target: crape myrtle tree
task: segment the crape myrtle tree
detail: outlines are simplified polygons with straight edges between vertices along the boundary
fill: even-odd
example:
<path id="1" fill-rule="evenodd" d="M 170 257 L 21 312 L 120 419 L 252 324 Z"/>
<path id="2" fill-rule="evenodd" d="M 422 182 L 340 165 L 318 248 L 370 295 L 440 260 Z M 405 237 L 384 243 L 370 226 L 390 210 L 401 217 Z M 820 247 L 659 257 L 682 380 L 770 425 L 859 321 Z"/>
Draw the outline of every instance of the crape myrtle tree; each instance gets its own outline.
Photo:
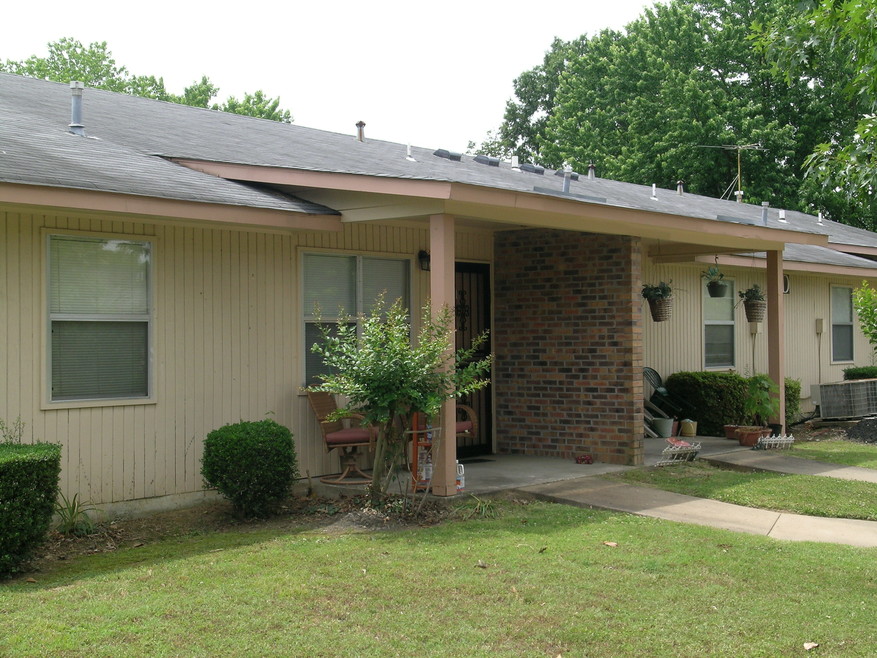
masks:
<path id="1" fill-rule="evenodd" d="M 792 20 L 796 14 L 795 5 L 784 0 L 675 0 L 649 8 L 623 31 L 607 30 L 568 42 L 555 39 L 542 64 L 515 79 L 515 97 L 507 103 L 504 120 L 489 148 L 555 168 L 567 164 L 582 172 L 594 161 L 600 176 L 628 182 L 672 188 L 681 178 L 691 192 L 718 197 L 736 190 L 737 152 L 717 147 L 756 144 L 761 148 L 742 152 L 744 201 L 769 201 L 773 206 L 812 211 L 836 206 L 836 194 L 804 178 L 804 163 L 820 142 L 855 132 L 857 105 L 844 95 L 845 73 L 850 67 L 838 55 L 820 58 L 810 79 L 790 78 L 776 68 L 773 58 L 753 39 L 763 25 Z"/>
<path id="2" fill-rule="evenodd" d="M 241 101 L 232 96 L 223 103 L 210 103 L 220 91 L 206 76 L 186 87 L 180 96 L 167 91 L 162 77 L 132 75 L 125 66 L 118 65 L 107 46 L 107 42 L 94 42 L 86 46 L 72 38 L 66 37 L 48 44 L 48 54 L 44 57 L 34 55 L 24 60 L 0 62 L 0 71 L 41 79 L 65 83 L 75 80 L 82 81 L 85 86 L 192 106 L 291 123 L 292 119 L 290 111 L 280 107 L 280 99 L 268 97 L 259 89 L 254 94 L 245 93 Z"/>
<path id="3" fill-rule="evenodd" d="M 363 416 L 363 424 L 379 427 L 374 459 L 372 494 L 375 499 L 388 491 L 396 469 L 404 460 L 412 414 L 419 413 L 431 419 L 436 417 L 445 401 L 479 390 L 487 385 L 491 357 L 476 359 L 475 352 L 487 337 L 483 335 L 468 348 L 454 351 L 454 319 L 451 311 L 445 306 L 434 316 L 429 305 L 423 307 L 419 329 L 414 336 L 408 311 L 398 299 L 388 308 L 381 297 L 370 313 L 362 316 L 355 322 L 348 317 L 331 326 L 320 325 L 321 338 L 311 350 L 322 357 L 328 371 L 312 390 L 328 392 L 346 397 L 349 403 L 338 411 L 338 417 L 354 412 Z M 453 440 L 453 429 L 444 427 L 448 440 Z"/>

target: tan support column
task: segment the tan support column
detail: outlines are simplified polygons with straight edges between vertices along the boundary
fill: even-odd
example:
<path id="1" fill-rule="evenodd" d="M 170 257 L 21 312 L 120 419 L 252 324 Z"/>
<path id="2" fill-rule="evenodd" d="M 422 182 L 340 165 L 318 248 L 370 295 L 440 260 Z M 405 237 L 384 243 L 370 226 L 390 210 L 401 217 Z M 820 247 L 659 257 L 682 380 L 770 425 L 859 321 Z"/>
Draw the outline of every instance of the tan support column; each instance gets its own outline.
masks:
<path id="1" fill-rule="evenodd" d="M 437 313 L 445 306 L 453 310 L 455 301 L 455 219 L 451 216 L 442 214 L 430 216 L 430 295 L 433 315 Z M 432 483 L 432 494 L 439 496 L 451 496 L 456 494 L 456 404 L 452 398 L 443 407 L 437 422 L 442 428 L 442 437 L 437 454 L 433 456 L 434 464 Z"/>
<path id="2" fill-rule="evenodd" d="M 774 423 L 785 424 L 785 391 L 784 382 L 785 378 L 784 329 L 784 295 L 782 250 L 777 251 L 767 251 L 767 303 L 768 363 L 768 373 L 772 380 L 778 384 L 779 390 L 779 409 L 778 418 L 771 419 Z"/>

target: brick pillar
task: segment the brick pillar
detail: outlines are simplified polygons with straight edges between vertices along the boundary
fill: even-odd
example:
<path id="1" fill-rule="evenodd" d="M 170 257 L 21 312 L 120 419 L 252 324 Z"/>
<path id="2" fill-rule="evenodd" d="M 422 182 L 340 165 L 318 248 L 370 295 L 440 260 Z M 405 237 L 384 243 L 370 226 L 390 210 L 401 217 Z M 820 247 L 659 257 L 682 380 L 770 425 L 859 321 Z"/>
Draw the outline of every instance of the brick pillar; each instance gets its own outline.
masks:
<path id="1" fill-rule="evenodd" d="M 588 452 L 604 463 L 641 464 L 643 431 L 642 402 L 642 355 L 641 244 L 636 238 L 536 229 L 497 233 L 495 241 L 494 292 L 494 345 L 495 363 L 492 380 L 495 389 L 497 450 L 502 453 L 571 457 Z"/>

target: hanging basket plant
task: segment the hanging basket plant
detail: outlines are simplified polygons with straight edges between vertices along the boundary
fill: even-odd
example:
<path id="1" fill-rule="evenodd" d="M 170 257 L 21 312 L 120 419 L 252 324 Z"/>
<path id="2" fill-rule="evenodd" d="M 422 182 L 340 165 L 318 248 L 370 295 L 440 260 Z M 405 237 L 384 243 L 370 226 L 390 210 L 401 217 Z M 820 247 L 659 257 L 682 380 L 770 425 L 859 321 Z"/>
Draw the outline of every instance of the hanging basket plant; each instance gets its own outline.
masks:
<path id="1" fill-rule="evenodd" d="M 758 284 L 753 284 L 751 287 L 738 293 L 744 307 L 748 322 L 763 322 L 766 313 L 767 305 L 764 293 Z"/>
<path id="2" fill-rule="evenodd" d="M 656 322 L 662 322 L 670 319 L 673 305 L 672 289 L 669 283 L 661 281 L 658 285 L 644 284 L 642 290 L 642 296 L 648 301 L 652 319 Z"/>
<path id="3" fill-rule="evenodd" d="M 702 272 L 702 277 L 706 282 L 709 297 L 716 298 L 726 297 L 728 289 L 728 283 L 723 281 L 724 275 L 719 269 L 717 265 L 709 267 L 706 271 Z"/>

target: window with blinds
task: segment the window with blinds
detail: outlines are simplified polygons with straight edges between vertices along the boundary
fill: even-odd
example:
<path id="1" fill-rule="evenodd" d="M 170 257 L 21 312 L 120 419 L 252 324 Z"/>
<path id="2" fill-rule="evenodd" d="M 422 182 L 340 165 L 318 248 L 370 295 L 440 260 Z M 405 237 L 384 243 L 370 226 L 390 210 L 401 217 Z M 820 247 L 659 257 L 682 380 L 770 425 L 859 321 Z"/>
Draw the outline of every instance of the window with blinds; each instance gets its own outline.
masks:
<path id="1" fill-rule="evenodd" d="M 704 324 L 704 368 L 735 367 L 735 344 L 734 281 L 725 280 L 729 287 L 725 297 L 715 298 L 709 296 L 706 287 L 702 285 Z"/>
<path id="2" fill-rule="evenodd" d="M 150 242 L 63 235 L 50 235 L 48 247 L 49 358 L 52 401 L 133 398 L 149 397 L 149 350 L 151 315 L 150 292 L 151 246 Z"/>
<path id="3" fill-rule="evenodd" d="M 306 386 L 319 383 L 317 376 L 327 371 L 321 357 L 313 352 L 311 348 L 320 338 L 317 317 L 323 326 L 331 328 L 337 325 L 341 317 L 349 317 L 355 322 L 358 314 L 371 312 L 379 296 L 383 294 L 387 306 L 401 298 L 404 307 L 410 308 L 409 278 L 410 261 L 406 259 L 390 259 L 361 256 L 318 254 L 303 254 L 303 306 L 305 325 L 305 376 Z"/>
<path id="4" fill-rule="evenodd" d="M 853 319 L 852 288 L 846 287 L 831 287 L 831 322 L 832 362 L 852 362 L 854 357 L 853 350 Z"/>

